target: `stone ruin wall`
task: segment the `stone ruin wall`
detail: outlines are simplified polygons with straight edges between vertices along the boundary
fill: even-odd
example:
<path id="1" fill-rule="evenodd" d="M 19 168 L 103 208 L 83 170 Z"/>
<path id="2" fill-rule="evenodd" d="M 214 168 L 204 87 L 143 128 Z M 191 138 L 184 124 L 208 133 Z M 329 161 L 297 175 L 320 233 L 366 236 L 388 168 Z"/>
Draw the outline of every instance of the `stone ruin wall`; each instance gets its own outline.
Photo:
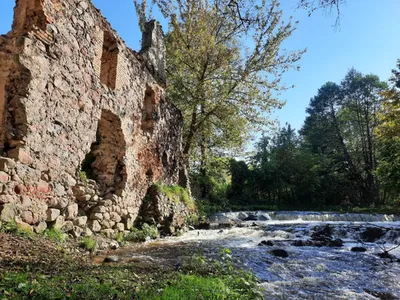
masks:
<path id="1" fill-rule="evenodd" d="M 12 31 L 0 37 L 0 216 L 3 221 L 14 219 L 29 224 L 39 231 L 50 225 L 67 228 L 79 236 L 84 230 L 91 232 L 106 231 L 110 232 L 123 231 L 131 227 L 138 215 L 143 198 L 152 182 L 160 182 L 185 185 L 186 178 L 181 155 L 182 118 L 179 110 L 165 100 L 165 48 L 161 27 L 155 22 L 148 23 L 142 39 L 142 50 L 138 53 L 128 48 L 89 0 L 16 0 Z M 90 179 L 86 180 L 81 168 L 85 171 Z"/>

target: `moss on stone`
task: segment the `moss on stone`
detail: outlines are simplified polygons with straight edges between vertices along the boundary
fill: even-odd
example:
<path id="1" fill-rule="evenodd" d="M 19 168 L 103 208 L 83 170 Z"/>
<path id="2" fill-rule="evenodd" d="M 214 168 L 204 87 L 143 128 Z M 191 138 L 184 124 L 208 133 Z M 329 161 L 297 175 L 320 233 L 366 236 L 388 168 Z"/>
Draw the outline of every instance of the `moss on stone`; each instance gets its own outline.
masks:
<path id="1" fill-rule="evenodd" d="M 194 200 L 190 195 L 187 189 L 184 188 L 178 185 L 166 185 L 159 183 L 154 184 L 154 185 L 160 193 L 161 193 L 165 195 L 171 200 L 178 204 L 179 203 L 184 203 L 189 210 L 191 211 L 195 211 L 197 210 L 196 205 Z"/>

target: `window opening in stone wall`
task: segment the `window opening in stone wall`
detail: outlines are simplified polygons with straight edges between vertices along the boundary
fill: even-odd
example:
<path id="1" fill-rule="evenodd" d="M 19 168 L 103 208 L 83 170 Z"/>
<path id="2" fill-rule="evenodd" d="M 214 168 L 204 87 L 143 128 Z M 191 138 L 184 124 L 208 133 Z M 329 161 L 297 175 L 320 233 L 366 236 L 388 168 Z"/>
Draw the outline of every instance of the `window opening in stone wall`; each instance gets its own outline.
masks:
<path id="1" fill-rule="evenodd" d="M 81 166 L 81 170 L 87 178 L 95 180 L 99 186 L 100 192 L 104 194 L 108 192 L 117 193 L 121 192 L 125 187 L 127 179 L 126 167 L 124 163 L 124 160 L 126 145 L 121 126 L 121 122 L 119 118 L 109 111 L 104 110 L 101 115 L 98 125 L 96 140 L 91 146 L 91 150 L 86 156 Z"/>
<path id="2" fill-rule="evenodd" d="M 110 31 L 109 32 L 104 32 L 103 50 L 102 51 L 101 64 L 100 81 L 107 86 L 112 89 L 116 89 L 116 79 L 117 73 L 118 57 L 119 51 L 117 41 Z"/>
<path id="3" fill-rule="evenodd" d="M 42 30 L 46 30 L 47 23 L 47 19 L 44 13 L 44 0 L 17 0 L 16 3 L 15 18 L 14 16 L 13 30 L 17 32 L 26 32 L 31 31 L 35 29 L 35 27 Z"/>
<path id="4" fill-rule="evenodd" d="M 11 78 L 10 79 L 8 65 L 4 65 L 7 69 L 0 70 L 0 136 L 1 140 L 0 145 L 0 154 L 16 159 L 19 159 L 19 151 L 24 145 L 24 137 L 26 136 L 27 128 L 27 121 L 25 107 L 21 102 L 20 98 L 16 96 L 12 97 L 7 94 L 8 86 L 12 86 L 14 90 L 21 92 L 25 90 L 25 82 L 29 82 L 20 79 L 16 81 Z"/>
<path id="5" fill-rule="evenodd" d="M 142 130 L 149 132 L 153 132 L 155 122 L 158 118 L 157 112 L 156 109 L 156 94 L 154 90 L 149 86 L 147 86 L 144 99 L 142 113 L 142 122 L 141 126 Z"/>

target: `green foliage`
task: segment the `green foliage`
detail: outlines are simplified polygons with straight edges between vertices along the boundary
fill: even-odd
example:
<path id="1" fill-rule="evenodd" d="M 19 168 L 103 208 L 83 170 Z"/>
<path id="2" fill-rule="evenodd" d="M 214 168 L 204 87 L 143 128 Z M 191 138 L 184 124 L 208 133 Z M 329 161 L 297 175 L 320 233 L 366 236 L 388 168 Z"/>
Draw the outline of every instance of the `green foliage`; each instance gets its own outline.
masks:
<path id="1" fill-rule="evenodd" d="M 284 22 L 278 0 L 244 1 L 235 7 L 230 0 L 217 1 L 179 0 L 166 1 L 154 1 L 169 21 L 169 31 L 166 38 L 167 56 L 168 97 L 182 112 L 185 121 L 184 136 L 184 153 L 188 161 L 190 155 L 196 158 L 200 148 L 206 151 L 202 154 L 216 150 L 237 148 L 242 145 L 246 138 L 250 127 L 268 124 L 268 112 L 283 105 L 271 91 L 286 89 L 280 83 L 281 76 L 289 68 L 294 67 L 303 52 L 286 52 L 280 51 L 282 43 L 291 35 L 295 28 L 291 20 Z M 143 28 L 143 20 L 149 19 L 147 1 L 134 1 L 139 21 Z M 245 50 L 242 44 L 246 44 Z"/>
<path id="2" fill-rule="evenodd" d="M 213 206 L 222 208 L 226 206 L 227 202 L 227 192 L 230 186 L 230 181 L 229 166 L 230 162 L 229 158 L 222 158 L 214 156 L 208 156 L 203 166 L 197 168 L 193 167 L 190 173 L 192 189 L 192 193 L 199 201 L 196 202 L 198 206 L 202 206 L 201 210 L 209 210 Z"/>
<path id="3" fill-rule="evenodd" d="M 161 193 L 167 196 L 168 198 L 176 203 L 184 203 L 189 210 L 192 211 L 196 211 L 196 205 L 194 201 L 191 197 L 188 191 L 184 188 L 178 185 L 167 185 L 156 183 L 154 185 L 160 193 Z"/>
<path id="4" fill-rule="evenodd" d="M 80 247 L 81 247 L 88 251 L 93 252 L 95 251 L 97 247 L 97 243 L 96 240 L 90 237 L 82 237 L 82 238 L 79 242 Z"/>
<path id="5" fill-rule="evenodd" d="M 2 223 L 2 227 L 1 225 L 0 230 L 1 232 L 10 233 L 27 238 L 31 239 L 35 237 L 35 236 L 34 232 L 30 229 L 26 228 L 14 220 L 13 221 L 7 222 Z"/>
<path id="6" fill-rule="evenodd" d="M 231 250 L 222 248 L 217 259 L 209 259 L 200 254 L 195 254 L 189 257 L 182 265 L 182 270 L 183 274 L 181 274 L 173 280 L 168 280 L 163 289 L 159 289 L 149 288 L 138 295 L 145 299 L 163 299 L 167 300 L 176 299 L 213 299 L 217 300 L 240 299 L 262 299 L 261 295 L 257 287 L 256 279 L 252 273 L 240 269 L 233 265 L 230 254 Z"/>
<path id="7" fill-rule="evenodd" d="M 68 280 L 68 277 L 60 276 L 50 276 L 26 273 L 11 273 L 8 272 L 0 274 L 0 290 L 5 299 L 132 299 L 133 295 L 133 291 L 121 290 L 116 285 L 111 282 L 100 282 L 95 278 L 88 276 L 83 280 L 75 281 Z"/>
<path id="8" fill-rule="evenodd" d="M 159 237 L 159 233 L 157 227 L 146 223 L 142 224 L 140 229 L 133 227 L 131 228 L 131 232 L 127 235 L 125 239 L 128 241 L 138 242 L 142 242 L 146 241 L 146 238 L 155 239 Z"/>
<path id="9" fill-rule="evenodd" d="M 378 140 L 378 148 L 380 152 L 380 159 L 377 171 L 381 184 L 385 189 L 386 195 L 395 200 L 399 200 L 400 186 L 400 102 L 400 60 L 397 61 L 397 69 L 391 71 L 393 75 L 390 80 L 391 88 L 383 93 L 385 99 L 381 110 L 378 115 L 379 124 L 374 132 Z"/>
<path id="10" fill-rule="evenodd" d="M 18 229 L 17 224 L 14 220 L 13 221 L 7 222 L 2 223 L 2 224 L 1 228 L 0 228 L 2 232 L 11 233 L 16 233 Z"/>
<path id="11" fill-rule="evenodd" d="M 85 171 L 80 171 L 79 173 L 79 177 L 82 182 L 85 183 L 86 183 L 88 179 L 87 175 Z"/>
<path id="12" fill-rule="evenodd" d="M 161 291 L 152 291 L 139 294 L 144 299 L 153 300 L 179 300 L 183 299 L 188 300 L 196 300 L 200 299 L 215 300 L 246 299 L 261 299 L 259 296 L 251 291 L 248 286 L 243 287 L 242 282 L 247 283 L 239 278 L 221 277 L 208 276 L 204 277 L 195 275 L 186 275 L 182 274 L 168 285 Z M 241 286 L 237 286 L 238 282 Z"/>
<path id="13" fill-rule="evenodd" d="M 43 236 L 53 241 L 62 243 L 67 241 L 68 239 L 68 235 L 64 232 L 59 229 L 53 228 L 49 228 L 51 229 L 46 229 L 42 234 Z"/>
<path id="14" fill-rule="evenodd" d="M 349 210 L 353 207 L 375 207 L 385 205 L 393 205 L 398 198 L 400 186 L 399 134 L 400 130 L 398 108 L 398 89 L 396 83 L 400 86 L 400 71 L 395 72 L 391 90 L 387 91 L 387 85 L 373 75 L 364 75 L 352 69 L 340 84 L 327 83 L 320 88 L 316 96 L 312 98 L 307 111 L 308 115 L 299 135 L 288 125 L 282 128 L 275 135 L 262 137 L 257 145 L 255 155 L 246 161 L 231 160 L 229 164 L 230 184 L 226 193 L 228 200 L 221 208 L 239 209 L 249 207 L 268 207 L 290 209 L 321 209 L 331 207 L 345 208 Z M 202 202 L 198 205 L 203 209 L 209 210 L 217 201 Z M 199 176 L 208 174 L 208 165 L 206 171 L 198 172 Z"/>

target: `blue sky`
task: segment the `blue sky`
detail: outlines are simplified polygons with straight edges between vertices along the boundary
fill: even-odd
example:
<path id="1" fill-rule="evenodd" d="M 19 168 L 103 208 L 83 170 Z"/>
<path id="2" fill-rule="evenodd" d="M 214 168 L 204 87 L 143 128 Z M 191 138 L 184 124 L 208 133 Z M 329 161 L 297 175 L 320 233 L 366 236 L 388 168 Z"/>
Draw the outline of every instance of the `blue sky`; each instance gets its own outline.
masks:
<path id="1" fill-rule="evenodd" d="M 287 101 L 286 106 L 275 114 L 282 126 L 286 121 L 299 130 L 305 118 L 305 109 L 311 97 L 316 94 L 318 88 L 328 81 L 341 82 L 349 68 L 353 67 L 364 73 L 372 73 L 377 75 L 383 80 L 387 80 L 390 75 L 391 69 L 395 67 L 396 59 L 400 58 L 400 19 L 398 15 L 400 11 L 400 0 L 349 0 L 341 8 L 340 28 L 333 28 L 336 16 L 335 11 L 330 14 L 322 11 L 317 11 L 309 17 L 306 11 L 295 9 L 297 0 L 281 0 L 285 17 L 292 15 L 294 19 L 300 21 L 294 34 L 285 42 L 284 47 L 289 50 L 303 49 L 307 47 L 307 52 L 300 62 L 301 70 L 290 72 L 285 75 L 284 81 L 288 86 L 295 85 L 295 88 L 282 94 L 281 99 Z M 138 29 L 134 8 L 132 0 L 91 0 L 99 9 L 130 47 L 136 50 L 139 49 L 141 35 Z M 13 8 L 16 0 L 1 0 L 0 17 L 0 34 L 8 32 L 11 28 Z M 167 28 L 165 21 L 162 27 Z"/>

